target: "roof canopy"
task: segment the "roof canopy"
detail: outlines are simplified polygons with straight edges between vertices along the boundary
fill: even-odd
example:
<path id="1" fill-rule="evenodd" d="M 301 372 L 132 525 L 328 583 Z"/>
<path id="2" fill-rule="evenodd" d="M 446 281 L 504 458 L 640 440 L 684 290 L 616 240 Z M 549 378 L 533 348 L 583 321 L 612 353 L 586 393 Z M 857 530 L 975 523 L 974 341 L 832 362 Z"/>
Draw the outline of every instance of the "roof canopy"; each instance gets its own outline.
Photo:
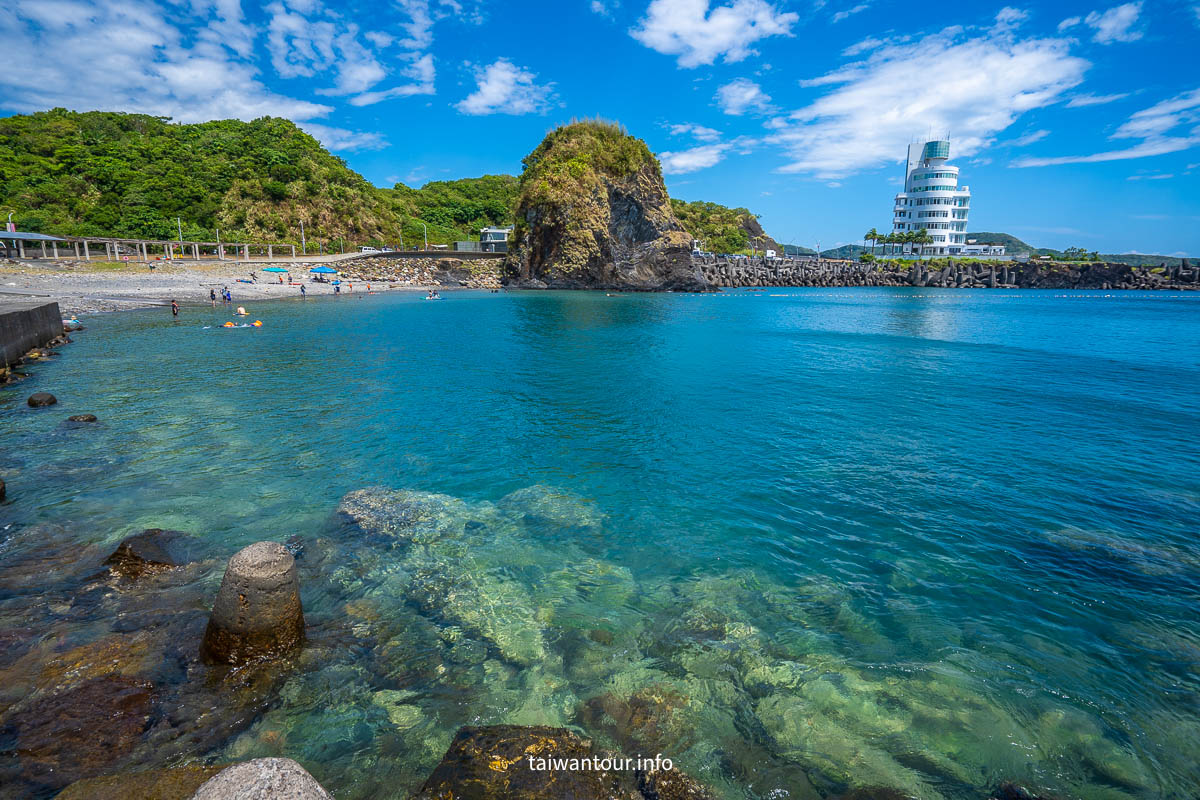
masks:
<path id="1" fill-rule="evenodd" d="M 60 237 L 57 237 L 39 233 L 25 232 L 0 231 L 0 239 L 31 241 L 66 241 Z"/>

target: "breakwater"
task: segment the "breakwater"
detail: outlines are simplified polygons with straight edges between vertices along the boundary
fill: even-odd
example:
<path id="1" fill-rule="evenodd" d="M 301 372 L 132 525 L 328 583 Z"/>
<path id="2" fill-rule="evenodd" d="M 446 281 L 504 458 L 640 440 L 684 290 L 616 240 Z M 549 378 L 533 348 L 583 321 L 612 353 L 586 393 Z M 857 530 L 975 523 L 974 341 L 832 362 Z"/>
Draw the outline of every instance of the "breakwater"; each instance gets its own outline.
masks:
<path id="1" fill-rule="evenodd" d="M 1180 266 L 1142 267 L 1110 263 L 1010 262 L 955 262 L 867 263 L 843 260 L 766 259 L 762 258 L 730 259 L 715 257 L 693 257 L 694 261 L 709 282 L 720 288 L 771 287 L 910 286 L 952 288 L 1129 289 L 1200 289 L 1200 267 L 1189 265 L 1186 259 Z"/>
<path id="2" fill-rule="evenodd" d="M 62 317 L 56 302 L 25 302 L 0 304 L 0 368 L 5 368 L 20 361 L 28 351 L 47 344 L 63 333 Z"/>

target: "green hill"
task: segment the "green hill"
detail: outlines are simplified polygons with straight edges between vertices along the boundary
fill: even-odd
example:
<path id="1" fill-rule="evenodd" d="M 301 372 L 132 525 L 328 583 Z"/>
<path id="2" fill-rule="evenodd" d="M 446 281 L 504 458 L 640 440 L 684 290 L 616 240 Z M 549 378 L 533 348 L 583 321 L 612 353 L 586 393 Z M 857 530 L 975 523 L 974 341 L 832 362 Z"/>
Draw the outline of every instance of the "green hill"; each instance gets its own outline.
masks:
<path id="1" fill-rule="evenodd" d="M 287 119 L 263 118 L 248 123 L 234 120 L 179 125 L 161 117 L 107 112 L 74 112 L 55 110 L 0 119 L 0 199 L 22 229 L 48 233 L 143 238 L 178 237 L 177 218 L 182 222 L 184 239 L 215 240 L 219 228 L 222 240 L 299 241 L 301 220 L 309 242 L 348 239 L 351 243 L 396 242 L 402 233 L 406 242 L 422 241 L 421 220 L 427 224 L 431 243 L 478 236 L 479 226 L 510 223 L 516 178 L 493 175 L 464 181 L 436 182 L 418 190 L 399 185 L 392 189 L 376 188 Z"/>
<path id="2" fill-rule="evenodd" d="M 966 233 L 967 240 L 974 240 L 978 243 L 985 243 L 1005 245 L 1007 255 L 1016 255 L 1029 254 L 1035 252 L 1035 248 L 1014 236 L 1005 233 L 991 232 Z"/>
<path id="3" fill-rule="evenodd" d="M 702 242 L 705 250 L 716 253 L 749 253 L 753 248 L 760 252 L 769 249 L 782 253 L 785 247 L 765 233 L 758 221 L 758 217 L 746 208 L 729 208 L 715 203 L 702 201 L 689 202 L 672 198 L 671 204 L 674 214 L 692 237 Z"/>

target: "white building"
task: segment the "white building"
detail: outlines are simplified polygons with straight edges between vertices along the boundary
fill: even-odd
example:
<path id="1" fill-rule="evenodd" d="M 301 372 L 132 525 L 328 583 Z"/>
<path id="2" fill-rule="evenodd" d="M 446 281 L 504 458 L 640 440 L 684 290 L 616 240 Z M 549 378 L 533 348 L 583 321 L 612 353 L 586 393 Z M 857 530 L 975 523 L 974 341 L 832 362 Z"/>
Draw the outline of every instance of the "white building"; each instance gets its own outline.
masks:
<path id="1" fill-rule="evenodd" d="M 966 253 L 966 236 L 971 193 L 968 186 L 959 186 L 959 168 L 947 164 L 950 147 L 949 140 L 934 140 L 909 145 L 904 185 L 904 190 L 895 196 L 893 233 L 906 233 L 925 229 L 933 242 L 920 247 L 921 255 L 962 255 Z"/>

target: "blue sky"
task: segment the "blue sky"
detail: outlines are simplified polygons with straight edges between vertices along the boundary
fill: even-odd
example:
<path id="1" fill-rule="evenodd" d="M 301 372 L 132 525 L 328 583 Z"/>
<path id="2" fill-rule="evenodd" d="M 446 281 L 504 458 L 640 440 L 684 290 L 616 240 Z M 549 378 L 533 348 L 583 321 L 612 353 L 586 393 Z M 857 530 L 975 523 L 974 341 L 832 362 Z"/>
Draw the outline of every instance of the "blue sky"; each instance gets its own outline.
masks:
<path id="1" fill-rule="evenodd" d="M 3 0 L 0 30 L 8 55 L 0 77 L 0 110 L 23 113 L 57 106 L 168 115 L 182 121 L 278 115 L 294 119 L 378 186 L 520 171 L 520 161 L 550 128 L 574 117 L 601 116 L 621 121 L 660 155 L 672 196 L 751 208 L 777 239 L 824 247 L 859 240 L 864 229 L 889 227 L 906 144 L 927 134 L 950 135 L 954 162 L 973 191 L 971 230 L 1007 231 L 1039 246 L 1200 255 L 1200 0 L 1144 0 L 1136 2 L 945 3 L 936 8 L 889 0 L 830 0 L 803 4 L 772 0 L 565 0 L 519 3 L 484 0 L 107 0 Z"/>

